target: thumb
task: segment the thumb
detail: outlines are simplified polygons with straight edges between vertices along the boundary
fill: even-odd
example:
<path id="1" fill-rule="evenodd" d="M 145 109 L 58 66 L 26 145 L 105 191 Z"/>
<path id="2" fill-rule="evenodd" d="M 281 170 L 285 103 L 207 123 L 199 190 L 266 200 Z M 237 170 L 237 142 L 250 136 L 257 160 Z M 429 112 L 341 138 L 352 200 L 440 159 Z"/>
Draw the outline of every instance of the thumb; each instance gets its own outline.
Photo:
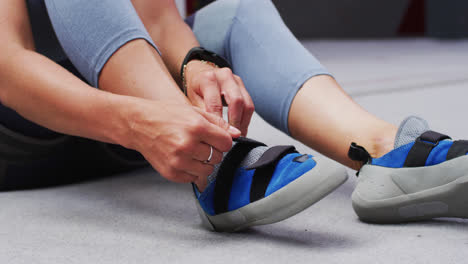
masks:
<path id="1" fill-rule="evenodd" d="M 211 113 L 209 113 L 198 108 L 196 108 L 199 113 L 206 119 L 211 123 L 225 130 L 234 138 L 240 137 L 241 133 L 242 132 L 238 129 L 232 126 L 225 120 L 221 117 Z"/>

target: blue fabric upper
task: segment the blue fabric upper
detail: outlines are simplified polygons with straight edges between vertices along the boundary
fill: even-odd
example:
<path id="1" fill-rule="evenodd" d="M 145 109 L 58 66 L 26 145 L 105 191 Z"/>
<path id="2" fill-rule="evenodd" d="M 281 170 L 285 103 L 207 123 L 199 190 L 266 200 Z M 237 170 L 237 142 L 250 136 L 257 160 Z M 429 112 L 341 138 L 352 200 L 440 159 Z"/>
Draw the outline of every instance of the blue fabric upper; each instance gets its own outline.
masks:
<path id="1" fill-rule="evenodd" d="M 292 159 L 302 155 L 298 153 L 292 153 L 283 157 L 278 163 L 265 193 L 265 198 L 285 186 L 316 166 L 316 162 L 312 159 L 312 155 L 307 155 L 310 157 L 304 162 L 297 162 Z M 230 195 L 228 209 L 230 211 L 235 210 L 249 204 L 250 202 L 250 190 L 255 170 L 247 170 L 241 167 L 236 170 Z M 203 193 L 200 193 L 195 186 L 194 190 L 199 200 L 202 207 L 207 214 L 211 215 L 215 214 L 213 198 L 214 194 L 215 181 L 214 181 L 208 185 L 208 186 Z"/>
<path id="2" fill-rule="evenodd" d="M 381 157 L 372 159 L 371 165 L 374 165 L 393 168 L 402 168 L 408 154 L 410 150 L 415 143 L 413 142 L 407 144 L 393 150 Z M 426 161 L 425 166 L 429 166 L 439 164 L 446 161 L 446 157 L 449 149 L 452 145 L 454 141 L 448 140 L 440 141 L 438 145 L 432 149 Z"/>

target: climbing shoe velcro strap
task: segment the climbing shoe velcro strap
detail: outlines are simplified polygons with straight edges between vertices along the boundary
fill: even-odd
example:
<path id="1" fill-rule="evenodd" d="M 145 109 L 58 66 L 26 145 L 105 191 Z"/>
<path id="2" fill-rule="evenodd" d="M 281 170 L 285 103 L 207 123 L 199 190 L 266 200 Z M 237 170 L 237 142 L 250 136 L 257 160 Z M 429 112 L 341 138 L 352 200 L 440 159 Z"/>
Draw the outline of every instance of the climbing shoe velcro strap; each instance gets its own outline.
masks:
<path id="1" fill-rule="evenodd" d="M 249 138 L 243 137 L 240 137 L 233 139 L 233 141 L 239 144 L 247 145 L 251 145 L 256 147 L 261 146 L 267 146 L 263 143 Z"/>
<path id="2" fill-rule="evenodd" d="M 283 157 L 287 154 L 297 152 L 294 146 L 274 146 L 265 151 L 259 159 L 254 163 L 247 167 L 246 168 L 247 170 L 256 169 L 268 166 L 268 165 L 275 164 Z"/>
<path id="3" fill-rule="evenodd" d="M 258 161 L 246 168 L 247 169 L 256 169 L 252 179 L 252 183 L 250 191 L 250 202 L 253 202 L 263 198 L 264 197 L 274 172 L 279 161 L 285 156 L 291 153 L 297 153 L 296 149 L 292 146 L 275 146 L 265 151 Z"/>
<path id="4" fill-rule="evenodd" d="M 370 162 L 372 159 L 372 158 L 368 152 L 364 147 L 360 146 L 353 142 L 352 142 L 348 151 L 348 156 L 350 159 L 354 161 L 358 161 L 366 163 Z"/>
<path id="5" fill-rule="evenodd" d="M 416 139 L 414 144 L 410 150 L 404 163 L 404 167 L 417 167 L 424 166 L 429 155 L 433 148 L 438 145 L 439 141 L 446 139 L 450 139 L 449 136 L 432 131 L 427 131 L 422 134 Z"/>
<path id="6" fill-rule="evenodd" d="M 432 144 L 437 144 L 438 142 L 443 140 L 446 139 L 451 139 L 449 136 L 433 131 L 430 130 L 425 132 L 419 136 L 419 140 L 434 143 Z"/>
<path id="7" fill-rule="evenodd" d="M 468 141 L 466 140 L 456 140 L 458 141 L 454 141 L 452 145 L 449 149 L 447 155 L 446 160 L 450 160 L 458 157 L 466 155 L 468 152 Z"/>
<path id="8" fill-rule="evenodd" d="M 231 150 L 227 153 L 222 162 L 218 171 L 214 191 L 214 209 L 216 214 L 224 213 L 228 211 L 229 199 L 235 174 L 236 171 L 247 154 L 253 149 L 260 146 L 266 146 L 262 143 L 254 140 L 242 137 L 241 138 L 233 139 L 236 143 Z"/>

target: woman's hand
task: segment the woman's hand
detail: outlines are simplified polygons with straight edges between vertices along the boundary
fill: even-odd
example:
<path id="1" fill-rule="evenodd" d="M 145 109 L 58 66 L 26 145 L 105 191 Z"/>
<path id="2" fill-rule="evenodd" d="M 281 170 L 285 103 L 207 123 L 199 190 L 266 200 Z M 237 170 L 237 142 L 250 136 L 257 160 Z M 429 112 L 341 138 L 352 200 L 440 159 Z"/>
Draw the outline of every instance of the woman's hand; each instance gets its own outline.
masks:
<path id="1" fill-rule="evenodd" d="M 214 164 L 222 162 L 223 152 L 229 151 L 232 146 L 232 138 L 240 137 L 240 131 L 232 127 L 220 117 L 188 104 L 178 104 L 167 102 L 139 100 L 135 110 L 131 109 L 126 117 L 130 133 L 126 133 L 127 146 L 140 152 L 154 168 L 166 178 L 176 182 L 196 182 L 199 188 L 206 185 L 207 177 L 213 172 Z M 204 163 L 210 155 L 210 146 L 214 147 L 210 163 Z"/>
<path id="2" fill-rule="evenodd" d="M 207 63 L 196 60 L 188 62 L 185 71 L 185 76 L 187 88 L 187 94 L 193 105 L 197 106 L 208 112 L 216 115 L 222 118 L 222 110 L 225 103 L 228 107 L 228 115 L 229 123 L 240 130 L 243 136 L 247 135 L 249 124 L 254 111 L 254 104 L 243 83 L 240 77 L 233 74 L 229 68 L 217 68 Z"/>

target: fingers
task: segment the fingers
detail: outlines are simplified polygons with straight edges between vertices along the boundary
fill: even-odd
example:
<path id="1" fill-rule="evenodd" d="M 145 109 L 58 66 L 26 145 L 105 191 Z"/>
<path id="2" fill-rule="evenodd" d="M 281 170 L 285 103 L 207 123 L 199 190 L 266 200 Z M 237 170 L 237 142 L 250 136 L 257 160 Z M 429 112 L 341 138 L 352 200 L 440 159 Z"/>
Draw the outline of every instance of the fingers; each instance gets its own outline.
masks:
<path id="1" fill-rule="evenodd" d="M 208 184 L 208 177 L 200 177 L 193 183 L 195 183 L 199 190 L 199 191 L 203 192 L 204 191 Z"/>
<path id="2" fill-rule="evenodd" d="M 199 95 L 195 93 L 189 95 L 192 105 L 198 107 L 202 109 L 203 109 L 207 108 L 205 107 L 204 98 Z"/>
<path id="3" fill-rule="evenodd" d="M 193 153 L 188 154 L 181 156 L 174 156 L 171 158 L 169 158 L 168 164 L 172 170 L 168 178 L 176 182 L 180 182 L 184 183 L 193 182 L 197 184 L 200 187 L 207 182 L 207 177 L 213 173 L 214 167 L 213 165 L 217 164 L 221 162 L 223 158 L 223 154 L 219 151 L 213 148 L 213 153 L 211 159 L 209 163 L 204 163 L 203 161 L 207 160 L 211 152 L 211 148 L 208 144 L 200 143 L 196 147 Z"/>
<path id="4" fill-rule="evenodd" d="M 213 165 L 205 164 L 197 160 L 191 159 L 189 159 L 184 162 L 180 168 L 180 170 L 191 175 L 193 175 L 197 177 L 197 178 L 210 176 L 209 175 L 214 171 L 214 167 Z"/>
<path id="5" fill-rule="evenodd" d="M 255 110 L 254 104 L 250 96 L 247 91 L 243 82 L 239 76 L 235 75 L 234 74 L 234 78 L 238 86 L 239 87 L 245 101 L 245 103 L 240 129 L 242 133 L 242 136 L 247 136 L 248 128 L 249 125 L 253 114 Z"/>
<path id="6" fill-rule="evenodd" d="M 199 181 L 199 177 L 195 175 L 193 175 L 187 172 L 180 170 L 173 170 L 173 171 L 163 174 L 166 178 L 174 182 L 181 183 L 189 183 Z"/>
<path id="7" fill-rule="evenodd" d="M 214 169 L 214 165 L 206 164 L 198 160 L 192 159 L 193 153 L 185 153 L 187 154 L 172 155 L 168 157 L 167 161 L 164 165 L 161 172 L 165 177 L 173 181 L 178 182 L 193 182 L 197 181 L 199 177 L 206 177 L 212 173 Z"/>
<path id="8" fill-rule="evenodd" d="M 212 146 L 216 149 L 221 152 L 226 152 L 230 150 L 232 146 L 232 138 L 225 130 L 215 125 L 211 124 L 206 128 L 206 133 L 200 134 L 200 140 L 207 144 Z M 239 136 L 240 135 L 240 131 L 239 130 L 238 135 Z"/>
<path id="9" fill-rule="evenodd" d="M 195 183 L 199 188 L 204 189 L 207 184 L 209 175 L 213 173 L 214 169 L 214 165 L 205 164 L 197 160 L 193 159 L 189 159 L 180 166 L 180 170 L 174 171 L 168 178 L 174 182 L 185 183 Z"/>
<path id="10" fill-rule="evenodd" d="M 205 134 L 200 134 L 200 135 L 204 142 L 208 144 L 213 146 L 219 150 L 225 152 L 225 150 L 218 148 L 218 145 L 210 144 L 209 136 L 213 135 L 209 133 L 217 134 L 221 133 L 224 134 L 227 132 L 230 136 L 230 144 L 232 144 L 232 138 L 236 138 L 241 135 L 241 131 L 227 123 L 223 118 L 199 109 L 195 109 L 211 124 L 206 128 L 208 129 Z"/>
<path id="11" fill-rule="evenodd" d="M 252 100 L 239 76 L 234 75 L 229 68 L 222 68 L 220 69 L 216 69 L 204 71 L 195 79 L 194 88 L 189 95 L 193 105 L 200 107 L 206 111 L 222 118 L 223 110 L 223 97 L 228 106 L 228 118 L 229 124 L 241 130 L 241 135 L 246 136 L 252 115 L 254 111 L 254 106 Z"/>
<path id="12" fill-rule="evenodd" d="M 222 117 L 223 112 L 223 108 L 221 96 L 216 77 L 215 73 L 212 71 L 207 71 L 203 73 L 204 75 L 200 81 L 200 91 L 203 95 L 205 107 L 205 110 L 210 113 L 212 113 L 220 117 Z"/>
<path id="13" fill-rule="evenodd" d="M 221 87 L 221 91 L 228 106 L 228 115 L 229 123 L 236 128 L 240 129 L 242 121 L 243 114 L 245 102 L 244 101 L 244 97 L 241 92 L 235 80 L 234 79 L 232 71 L 228 68 L 223 68 L 215 72 L 216 76 Z"/>
<path id="14" fill-rule="evenodd" d="M 220 163 L 222 161 L 223 155 L 220 151 L 213 147 L 213 149 L 211 146 L 204 143 L 200 143 L 193 154 L 193 158 L 198 161 L 202 162 L 207 161 L 211 154 L 211 156 L 210 162 L 206 163 L 208 164 L 213 165 Z M 211 148 L 213 152 L 211 153 Z"/>

